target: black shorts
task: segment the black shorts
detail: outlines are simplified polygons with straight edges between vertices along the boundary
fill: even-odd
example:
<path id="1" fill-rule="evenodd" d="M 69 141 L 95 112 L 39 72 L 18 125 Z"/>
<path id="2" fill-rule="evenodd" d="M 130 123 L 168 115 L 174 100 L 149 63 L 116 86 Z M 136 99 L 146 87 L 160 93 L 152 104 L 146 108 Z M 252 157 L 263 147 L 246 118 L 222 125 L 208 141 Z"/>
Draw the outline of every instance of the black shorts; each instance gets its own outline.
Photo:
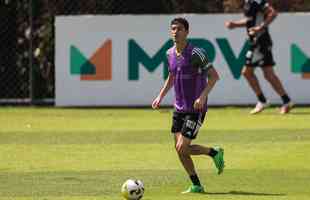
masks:
<path id="1" fill-rule="evenodd" d="M 270 66 L 274 66 L 275 64 L 272 52 L 272 43 L 270 35 L 267 33 L 261 36 L 255 41 L 251 41 L 250 43 L 250 47 L 246 54 L 246 66 L 253 67 L 257 67 L 257 66 L 261 67 Z"/>
<path id="2" fill-rule="evenodd" d="M 195 139 L 202 124 L 204 120 L 206 113 L 188 113 L 176 112 L 176 110 L 173 114 L 173 122 L 171 130 L 172 134 L 173 133 L 181 132 L 182 135 L 187 138 L 191 139 Z"/>

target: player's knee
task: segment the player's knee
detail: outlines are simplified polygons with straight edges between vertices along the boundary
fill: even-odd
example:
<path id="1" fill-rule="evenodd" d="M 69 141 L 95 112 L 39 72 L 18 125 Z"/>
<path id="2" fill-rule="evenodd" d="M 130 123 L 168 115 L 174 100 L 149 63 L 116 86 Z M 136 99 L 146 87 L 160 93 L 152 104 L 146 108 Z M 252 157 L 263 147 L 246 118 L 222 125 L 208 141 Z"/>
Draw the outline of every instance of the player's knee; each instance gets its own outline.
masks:
<path id="1" fill-rule="evenodd" d="M 179 145 L 178 144 L 175 146 L 177 153 L 181 156 L 185 156 L 189 155 L 189 147 L 188 146 L 183 144 Z"/>
<path id="2" fill-rule="evenodd" d="M 248 69 L 249 68 L 244 68 L 242 71 L 242 75 L 247 78 L 251 78 L 253 75 L 253 71 Z"/>
<path id="3" fill-rule="evenodd" d="M 175 145 L 175 149 L 178 153 L 179 152 L 179 148 L 180 148 L 178 144 Z"/>
<path id="4" fill-rule="evenodd" d="M 264 77 L 268 82 L 269 80 L 269 82 L 274 80 L 275 78 L 275 74 L 273 73 L 264 73 Z"/>
<path id="5" fill-rule="evenodd" d="M 180 155 L 182 154 L 182 145 L 176 144 L 178 145 L 175 145 L 176 152 Z"/>

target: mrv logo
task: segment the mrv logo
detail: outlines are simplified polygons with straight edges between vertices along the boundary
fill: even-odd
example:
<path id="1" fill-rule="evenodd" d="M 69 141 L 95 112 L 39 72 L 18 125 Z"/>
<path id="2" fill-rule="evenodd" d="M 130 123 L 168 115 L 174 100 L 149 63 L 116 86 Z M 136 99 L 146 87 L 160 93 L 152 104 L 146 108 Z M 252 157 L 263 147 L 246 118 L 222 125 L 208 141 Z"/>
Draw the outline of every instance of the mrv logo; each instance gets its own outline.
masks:
<path id="1" fill-rule="evenodd" d="M 89 59 L 75 46 L 73 45 L 70 46 L 70 74 L 75 75 L 79 75 L 81 80 L 89 80 L 87 81 L 96 80 L 111 80 L 112 78 L 112 42 L 111 40 L 107 40 L 97 49 Z"/>
<path id="2" fill-rule="evenodd" d="M 109 39 L 104 42 L 93 54 L 89 59 L 75 46 L 71 44 L 70 49 L 70 73 L 73 75 L 79 75 L 81 80 L 89 81 L 96 80 L 112 80 L 112 41 Z M 151 57 L 135 40 L 131 39 L 128 42 L 128 80 L 134 81 L 139 80 L 140 73 L 140 68 L 144 67 L 148 72 L 152 73 L 163 64 L 163 78 L 166 79 L 168 75 L 168 64 L 166 56 L 166 52 L 173 44 L 172 40 L 169 40 Z M 249 44 L 246 40 L 239 52 L 234 52 L 227 38 L 216 38 L 216 43 L 211 43 L 209 40 L 201 38 L 193 38 L 188 40 L 194 45 L 205 49 L 208 55 L 210 62 L 214 62 L 216 55 L 215 45 L 219 47 L 221 53 L 233 77 L 238 80 L 241 76 L 241 72 L 245 62 L 245 54 L 249 48 Z M 310 79 L 310 59 L 302 49 L 297 44 L 291 44 L 291 69 L 292 73 L 301 74 L 303 79 Z"/>
<path id="3" fill-rule="evenodd" d="M 139 80 L 139 66 L 140 62 L 149 72 L 155 71 L 160 64 L 164 63 L 163 73 L 164 75 L 164 80 L 168 75 L 168 64 L 166 56 L 166 52 L 173 44 L 172 40 L 167 41 L 158 51 L 153 57 L 150 57 L 138 44 L 135 40 L 131 39 L 129 42 L 129 69 L 128 80 Z M 216 42 L 222 53 L 234 78 L 239 79 L 241 75 L 241 72 L 245 62 L 245 55 L 249 47 L 248 42 L 245 42 L 239 54 L 237 55 L 235 54 L 226 38 L 217 38 Z M 196 38 L 188 40 L 194 45 L 205 49 L 208 55 L 208 59 L 212 62 L 215 60 L 216 54 L 215 47 L 209 40 Z"/>
<path id="4" fill-rule="evenodd" d="M 80 80 L 84 81 L 105 80 L 112 80 L 112 40 L 106 40 L 93 54 L 90 58 L 87 58 L 80 49 L 73 45 L 70 46 L 70 74 L 80 76 Z M 153 56 L 149 56 L 141 46 L 134 40 L 131 38 L 128 42 L 128 80 L 133 80 L 131 81 L 139 80 L 139 69 L 140 63 L 150 73 L 154 72 L 162 63 L 164 64 L 163 71 L 163 78 L 166 79 L 168 75 L 168 65 L 166 56 L 166 52 L 173 44 L 172 40 L 168 40 Z M 215 40 L 222 53 L 234 78 L 239 79 L 241 75 L 241 70 L 245 62 L 245 55 L 248 48 L 248 43 L 245 42 L 239 54 L 235 54 L 226 38 L 219 38 Z M 208 55 L 210 62 L 214 62 L 216 55 L 215 47 L 209 40 L 196 38 L 188 40 L 194 45 L 205 49 Z"/>
<path id="5" fill-rule="evenodd" d="M 302 78 L 305 79 L 310 79 L 310 59 L 302 49 L 295 44 L 292 44 L 291 47 L 291 71 L 294 73 L 301 74 Z"/>

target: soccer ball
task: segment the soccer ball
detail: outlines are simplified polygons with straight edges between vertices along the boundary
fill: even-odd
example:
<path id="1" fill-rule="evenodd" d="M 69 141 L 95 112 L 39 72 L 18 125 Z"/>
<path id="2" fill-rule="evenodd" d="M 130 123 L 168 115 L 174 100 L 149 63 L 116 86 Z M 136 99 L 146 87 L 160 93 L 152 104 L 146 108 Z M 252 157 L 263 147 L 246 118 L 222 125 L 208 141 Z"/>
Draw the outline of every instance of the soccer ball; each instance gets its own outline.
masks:
<path id="1" fill-rule="evenodd" d="M 123 197 L 127 200 L 138 200 L 142 198 L 144 193 L 144 186 L 142 182 L 143 181 L 137 180 L 129 179 L 127 180 L 126 180 L 122 186 L 121 191 Z"/>

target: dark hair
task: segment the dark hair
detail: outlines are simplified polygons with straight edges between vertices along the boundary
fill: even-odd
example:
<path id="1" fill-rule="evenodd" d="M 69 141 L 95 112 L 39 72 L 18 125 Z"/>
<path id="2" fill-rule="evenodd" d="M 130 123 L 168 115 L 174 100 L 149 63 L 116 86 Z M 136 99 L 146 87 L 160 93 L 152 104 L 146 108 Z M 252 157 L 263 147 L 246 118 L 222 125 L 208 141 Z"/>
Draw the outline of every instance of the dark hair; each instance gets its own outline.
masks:
<path id="1" fill-rule="evenodd" d="M 184 18 L 180 17 L 176 18 L 175 18 L 172 20 L 170 25 L 176 24 L 179 23 L 183 25 L 186 31 L 190 30 L 189 29 L 189 25 L 188 21 Z"/>

